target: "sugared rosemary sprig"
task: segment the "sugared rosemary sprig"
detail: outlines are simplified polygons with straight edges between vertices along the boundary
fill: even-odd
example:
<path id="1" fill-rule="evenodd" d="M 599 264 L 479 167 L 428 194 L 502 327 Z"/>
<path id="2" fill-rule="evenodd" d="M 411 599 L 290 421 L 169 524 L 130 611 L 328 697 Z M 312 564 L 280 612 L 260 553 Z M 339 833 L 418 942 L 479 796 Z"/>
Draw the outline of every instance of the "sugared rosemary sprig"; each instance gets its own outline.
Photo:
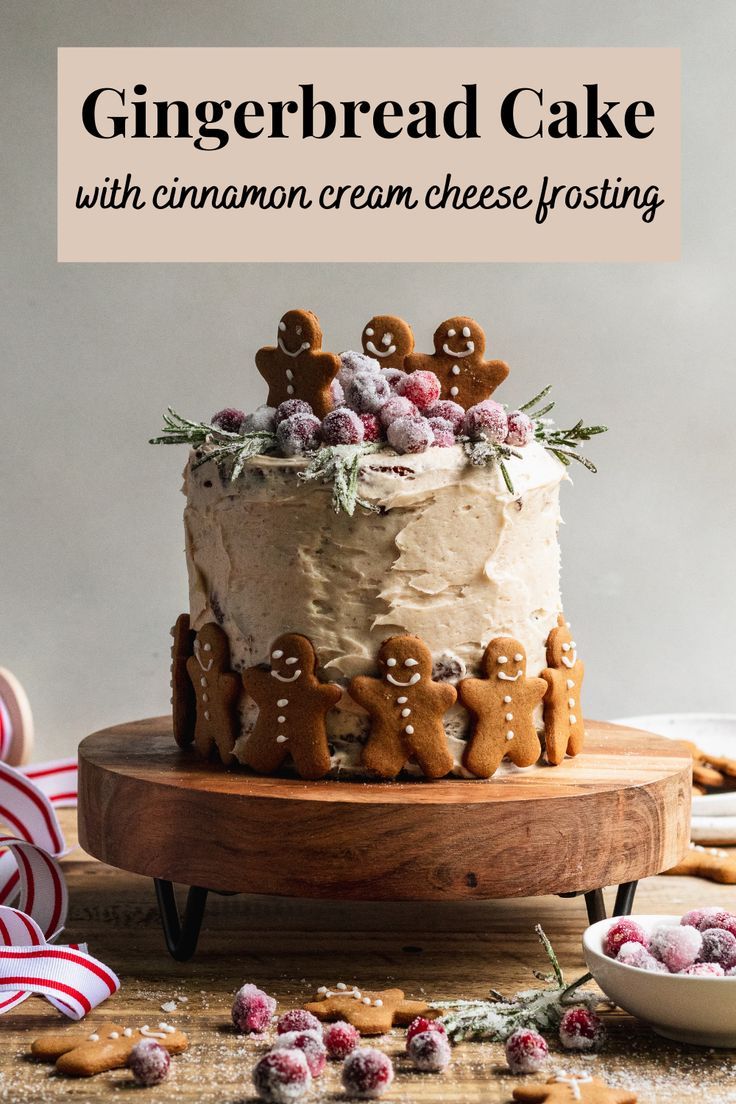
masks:
<path id="1" fill-rule="evenodd" d="M 573 459 L 593 473 L 597 472 L 596 466 L 586 457 L 575 451 L 594 436 L 607 432 L 607 426 L 584 426 L 582 419 L 569 429 L 559 429 L 547 416 L 555 406 L 554 400 L 547 403 L 536 409 L 537 405 L 545 400 L 553 388 L 549 384 L 546 388 L 518 409 L 528 415 L 534 424 L 535 439 L 557 458 L 566 468 Z"/>
<path id="2" fill-rule="evenodd" d="M 441 1020 L 451 1040 L 457 1042 L 467 1039 L 503 1041 L 519 1028 L 526 1027 L 550 1031 L 556 1029 L 567 1007 L 573 1004 L 593 1009 L 604 1001 L 598 993 L 579 989 L 592 978 L 589 972 L 567 986 L 557 957 L 541 925 L 536 925 L 535 930 L 552 967 L 552 974 L 534 973 L 538 979 L 549 983 L 548 988 L 520 991 L 508 1000 L 495 990 L 490 990 L 490 998 L 485 1000 L 457 1000 L 433 1002 L 432 1007 L 442 1010 Z"/>
<path id="3" fill-rule="evenodd" d="M 485 466 L 497 464 L 509 493 L 514 494 L 514 487 L 507 467 L 504 461 L 512 457 L 521 458 L 521 454 L 510 447 L 502 444 L 495 444 L 486 440 L 474 441 L 464 436 L 461 440 L 465 454 L 474 466 Z"/>
<path id="4" fill-rule="evenodd" d="M 313 454 L 306 470 L 299 473 L 299 478 L 305 481 L 318 481 L 332 484 L 332 502 L 335 513 L 345 512 L 351 517 L 358 505 L 371 512 L 377 512 L 377 507 L 360 496 L 358 492 L 360 461 L 363 456 L 379 451 L 383 445 L 379 442 L 367 444 L 327 446 L 320 449 Z"/>
<path id="5" fill-rule="evenodd" d="M 234 482 L 241 473 L 247 460 L 256 455 L 273 452 L 278 444 L 275 434 L 265 430 L 239 434 L 221 429 L 208 423 L 196 423 L 188 420 L 169 407 L 164 415 L 164 426 L 161 436 L 150 439 L 150 444 L 187 444 L 193 448 L 211 445 L 215 446 L 204 453 L 192 463 L 192 471 L 211 461 L 215 462 L 222 471 L 230 464 L 229 479 Z"/>

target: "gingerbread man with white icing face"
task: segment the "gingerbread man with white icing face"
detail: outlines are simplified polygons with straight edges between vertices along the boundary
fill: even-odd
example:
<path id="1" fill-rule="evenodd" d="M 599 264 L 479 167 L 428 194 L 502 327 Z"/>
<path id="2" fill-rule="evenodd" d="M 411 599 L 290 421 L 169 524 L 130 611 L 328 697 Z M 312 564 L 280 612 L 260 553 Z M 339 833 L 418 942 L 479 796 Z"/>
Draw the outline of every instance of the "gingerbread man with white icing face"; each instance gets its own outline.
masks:
<path id="1" fill-rule="evenodd" d="M 437 375 L 442 386 L 441 399 L 455 401 L 466 409 L 490 397 L 496 389 L 508 376 L 509 366 L 501 360 L 484 361 L 485 335 L 479 324 L 469 317 L 457 316 L 444 321 L 436 330 L 434 336 L 435 353 L 431 354 L 411 354 L 405 359 L 404 370 L 410 372 L 421 370 L 430 371 Z"/>
<path id="2" fill-rule="evenodd" d="M 489 643 L 481 661 L 481 669 L 485 677 L 477 679 L 463 679 L 458 686 L 459 699 L 477 719 L 463 757 L 464 766 L 477 777 L 490 778 L 505 756 L 517 766 L 526 767 L 536 762 L 541 752 L 541 745 L 533 718 L 533 711 L 543 698 L 548 685 L 542 678 L 526 678 L 526 653 L 519 641 L 509 637 L 498 637 Z"/>
<path id="3" fill-rule="evenodd" d="M 378 359 L 382 367 L 403 370 L 405 358 L 414 351 L 414 336 L 411 327 L 402 319 L 395 316 L 386 315 L 384 316 L 374 316 L 367 324 L 363 331 L 362 346 L 365 354 Z"/>
<path id="4" fill-rule="evenodd" d="M 230 653 L 228 637 L 215 622 L 204 624 L 197 634 L 193 644 L 193 655 L 187 660 L 186 667 L 194 690 L 196 701 L 196 721 L 194 735 L 194 743 L 201 756 L 209 757 L 215 745 L 224 764 L 232 762 L 232 752 L 237 736 L 237 705 L 241 690 L 240 678 L 230 670 Z"/>
<path id="5" fill-rule="evenodd" d="M 299 634 L 284 634 L 275 641 L 270 656 L 270 666 L 254 666 L 243 672 L 243 684 L 259 709 L 256 724 L 245 746 L 243 762 L 261 773 L 274 773 L 290 755 L 300 776 L 309 780 L 319 779 L 329 771 L 331 763 L 325 724 L 326 713 L 341 699 L 341 688 L 335 684 L 320 682 L 316 676 L 317 657 L 309 639 Z"/>
<path id="6" fill-rule="evenodd" d="M 584 664 L 578 658 L 576 642 L 572 638 L 569 624 L 560 613 L 557 626 L 552 630 L 547 641 L 547 667 L 540 674 L 547 684 L 544 706 L 546 757 L 551 764 L 558 765 L 568 755 L 575 756 L 582 750 L 585 733 L 581 699 L 581 691 L 584 674 Z"/>
<path id="7" fill-rule="evenodd" d="M 371 715 L 371 732 L 362 754 L 362 765 L 382 778 L 395 778 L 410 758 L 415 760 L 427 778 L 441 778 L 450 772 L 454 763 L 448 748 L 442 717 L 457 699 L 457 692 L 452 684 L 433 682 L 432 677 L 432 655 L 418 636 L 393 636 L 384 642 L 378 654 L 380 678 L 359 676 L 352 679 L 349 689 L 351 696 Z"/>
<path id="8" fill-rule="evenodd" d="M 278 325 L 277 345 L 264 347 L 257 351 L 255 359 L 257 369 L 269 386 L 267 404 L 276 407 L 288 399 L 297 398 L 309 403 L 315 415 L 322 420 L 333 407 L 330 385 L 340 369 L 339 356 L 322 350 L 322 333 L 318 318 L 311 311 L 291 310 L 284 315 Z"/>

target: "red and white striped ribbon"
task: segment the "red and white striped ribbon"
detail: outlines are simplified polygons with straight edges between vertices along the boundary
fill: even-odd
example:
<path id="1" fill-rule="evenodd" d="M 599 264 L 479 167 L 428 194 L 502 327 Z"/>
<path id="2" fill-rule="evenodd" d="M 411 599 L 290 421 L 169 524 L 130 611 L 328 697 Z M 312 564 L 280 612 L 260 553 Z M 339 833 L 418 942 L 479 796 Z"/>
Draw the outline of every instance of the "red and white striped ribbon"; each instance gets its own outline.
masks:
<path id="1" fill-rule="evenodd" d="M 68 909 L 67 887 L 58 859 L 68 851 L 54 807 L 76 805 L 77 793 L 77 766 L 74 760 L 62 760 L 18 769 L 0 761 L 0 825 L 6 826 L 10 834 L 0 834 L 0 1016 L 34 994 L 44 996 L 62 1013 L 77 1021 L 118 990 L 120 982 L 114 973 L 88 953 L 85 945 L 60 945 L 53 942 L 64 927 Z"/>
<path id="2" fill-rule="evenodd" d="M 0 761 L 5 761 L 8 757 L 10 750 L 12 734 L 12 722 L 7 708 L 1 696 L 0 697 Z"/>

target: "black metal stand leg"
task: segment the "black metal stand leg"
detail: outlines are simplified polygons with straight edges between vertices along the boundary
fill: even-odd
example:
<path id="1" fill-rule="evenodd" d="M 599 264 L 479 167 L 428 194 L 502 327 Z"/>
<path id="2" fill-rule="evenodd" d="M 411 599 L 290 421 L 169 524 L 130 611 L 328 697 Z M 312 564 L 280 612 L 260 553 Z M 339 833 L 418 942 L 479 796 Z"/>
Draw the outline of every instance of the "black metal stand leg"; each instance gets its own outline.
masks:
<path id="1" fill-rule="evenodd" d="M 186 961 L 192 957 L 196 949 L 206 906 L 208 889 L 194 886 L 189 888 L 183 918 L 180 920 L 173 884 L 168 880 L 154 879 L 156 893 L 164 936 L 168 950 L 174 959 L 181 962 Z"/>
<path id="2" fill-rule="evenodd" d="M 606 909 L 602 889 L 596 889 L 585 893 L 585 900 L 589 924 L 593 924 L 606 918 Z"/>
<path id="3" fill-rule="evenodd" d="M 633 881 L 618 886 L 612 916 L 628 916 L 631 912 L 638 883 Z M 606 919 L 607 915 L 603 891 L 599 888 L 584 893 L 588 918 L 590 924 Z M 579 896 L 580 893 L 561 893 L 560 897 L 567 898 Z"/>
<path id="4" fill-rule="evenodd" d="M 626 916 L 630 915 L 633 905 L 638 882 L 636 881 L 626 883 L 622 883 L 618 888 L 615 900 L 613 916 Z"/>

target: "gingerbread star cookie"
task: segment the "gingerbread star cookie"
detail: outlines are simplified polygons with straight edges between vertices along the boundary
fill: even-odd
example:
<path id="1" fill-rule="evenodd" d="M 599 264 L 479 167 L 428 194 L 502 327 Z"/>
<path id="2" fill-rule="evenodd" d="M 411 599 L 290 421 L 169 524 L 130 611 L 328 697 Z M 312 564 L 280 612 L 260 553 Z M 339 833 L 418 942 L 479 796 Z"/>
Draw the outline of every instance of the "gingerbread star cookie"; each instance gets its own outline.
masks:
<path id="1" fill-rule="evenodd" d="M 560 1072 L 551 1077 L 545 1084 L 531 1085 L 524 1085 L 513 1090 L 513 1100 L 530 1104 L 572 1104 L 576 1102 L 583 1104 L 636 1104 L 637 1095 L 627 1090 L 613 1088 L 587 1073 L 570 1073 Z"/>
<path id="2" fill-rule="evenodd" d="M 584 674 L 584 664 L 578 659 L 577 646 L 571 635 L 569 624 L 560 613 L 557 626 L 550 632 L 547 642 L 547 667 L 540 674 L 547 684 L 547 689 L 544 704 L 544 716 L 546 757 L 549 763 L 556 765 L 562 762 L 566 754 L 574 757 L 582 750 L 585 734 L 581 698 L 581 690 Z"/>
<path id="3" fill-rule="evenodd" d="M 442 717 L 456 700 L 457 692 L 453 685 L 432 681 L 433 663 L 431 653 L 418 637 L 411 635 L 393 636 L 383 642 L 378 654 L 379 678 L 359 676 L 352 679 L 349 688 L 351 697 L 366 709 L 371 718 L 370 734 L 362 753 L 362 765 L 384 779 L 394 778 L 410 759 L 415 760 L 427 778 L 441 778 L 450 772 L 454 763 L 448 748 Z"/>
<path id="4" fill-rule="evenodd" d="M 705 847 L 691 843 L 688 852 L 680 863 L 663 873 L 669 875 L 678 875 L 699 877 L 722 884 L 736 885 L 736 859 L 732 854 L 718 848 Z"/>
<path id="5" fill-rule="evenodd" d="M 124 1067 L 134 1047 L 144 1039 L 154 1039 L 172 1055 L 180 1054 L 188 1048 L 188 1037 L 169 1024 L 161 1023 L 151 1029 L 148 1025 L 135 1029 L 116 1024 L 107 1024 L 90 1033 L 71 1032 L 49 1033 L 32 1042 L 31 1055 L 40 1062 L 54 1063 L 58 1072 L 75 1077 L 89 1077 L 104 1072 Z"/>
<path id="6" fill-rule="evenodd" d="M 301 634 L 284 634 L 275 641 L 270 656 L 270 666 L 253 666 L 242 673 L 243 684 L 260 711 L 253 731 L 246 742 L 242 761 L 260 773 L 274 773 L 289 754 L 300 776 L 309 780 L 319 779 L 329 771 L 331 762 L 326 733 L 325 716 L 341 699 L 342 691 L 336 684 L 320 682 L 316 675 L 318 660 L 311 642 Z"/>
<path id="7" fill-rule="evenodd" d="M 185 664 L 196 696 L 196 718 L 194 742 L 199 753 L 204 757 L 208 757 L 216 746 L 222 762 L 228 764 L 232 759 L 232 751 L 238 734 L 237 705 L 241 690 L 240 677 L 230 670 L 230 652 L 228 638 L 218 624 L 211 622 L 204 625 L 197 634 L 193 646 L 193 654 Z"/>
<path id="8" fill-rule="evenodd" d="M 378 359 L 382 367 L 403 370 L 405 358 L 414 351 L 414 337 L 412 329 L 403 319 L 389 315 L 373 316 L 364 328 L 362 336 L 362 346 L 364 354 Z"/>
<path id="9" fill-rule="evenodd" d="M 435 373 L 441 382 L 441 399 L 454 401 L 467 409 L 491 396 L 496 389 L 508 376 L 509 366 L 501 360 L 484 361 L 485 335 L 479 324 L 469 317 L 457 316 L 444 321 L 434 333 L 434 354 L 411 354 L 407 356 L 404 365 L 404 371 L 426 370 Z"/>
<path id="10" fill-rule="evenodd" d="M 322 333 L 318 318 L 311 311 L 291 310 L 284 315 L 278 325 L 277 345 L 264 347 L 257 351 L 255 359 L 257 369 L 269 386 L 267 404 L 276 407 L 288 399 L 297 398 L 309 403 L 315 415 L 321 420 L 334 407 L 330 385 L 340 369 L 339 356 L 322 350 Z"/>
<path id="11" fill-rule="evenodd" d="M 526 652 L 519 641 L 509 637 L 497 637 L 488 644 L 481 661 L 482 678 L 462 680 L 458 685 L 459 699 L 476 718 L 463 758 L 464 767 L 479 778 L 491 778 L 505 756 L 517 766 L 526 767 L 537 761 L 542 750 L 533 717 L 534 709 L 543 699 L 548 684 L 541 678 L 526 678 Z"/>
<path id="12" fill-rule="evenodd" d="M 383 1035 L 395 1025 L 409 1025 L 418 1015 L 433 1020 L 440 1012 L 430 1008 L 425 1002 L 405 999 L 404 992 L 399 989 L 376 991 L 362 990 L 356 987 L 339 983 L 333 990 L 324 986 L 318 990 L 316 1001 L 304 1005 L 305 1009 L 322 1021 L 344 1020 L 353 1025 L 365 1036 Z"/>
<path id="13" fill-rule="evenodd" d="M 191 629 L 189 615 L 182 613 L 178 618 L 170 633 L 173 639 L 171 650 L 171 661 L 172 716 L 174 737 L 179 747 L 186 747 L 193 742 L 196 720 L 196 695 L 187 668 L 187 662 L 192 657 L 196 635 Z"/>

